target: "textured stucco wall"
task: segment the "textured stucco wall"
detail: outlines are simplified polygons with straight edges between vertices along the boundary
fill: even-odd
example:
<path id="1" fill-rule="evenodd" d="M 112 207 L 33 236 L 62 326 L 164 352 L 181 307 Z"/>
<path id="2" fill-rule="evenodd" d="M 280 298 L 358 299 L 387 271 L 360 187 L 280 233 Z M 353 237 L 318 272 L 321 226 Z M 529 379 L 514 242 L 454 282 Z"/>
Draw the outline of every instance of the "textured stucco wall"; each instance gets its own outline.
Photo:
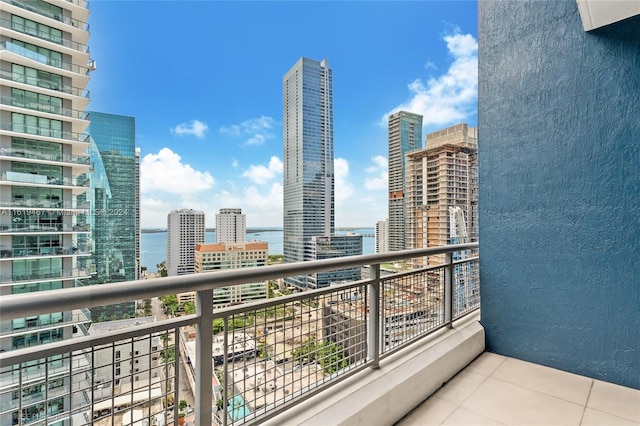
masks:
<path id="1" fill-rule="evenodd" d="M 479 2 L 479 149 L 480 197 L 479 202 L 481 270 L 482 322 L 486 328 L 487 350 L 640 389 L 640 15 L 585 34 L 575 0 L 508 0 Z"/>

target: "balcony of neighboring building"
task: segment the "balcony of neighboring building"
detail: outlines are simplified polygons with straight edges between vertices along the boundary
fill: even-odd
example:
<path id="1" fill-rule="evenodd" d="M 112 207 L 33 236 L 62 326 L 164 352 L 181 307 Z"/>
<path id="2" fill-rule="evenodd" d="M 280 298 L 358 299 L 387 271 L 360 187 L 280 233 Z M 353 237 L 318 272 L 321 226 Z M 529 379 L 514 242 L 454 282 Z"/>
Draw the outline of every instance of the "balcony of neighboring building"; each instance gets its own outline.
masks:
<path id="1" fill-rule="evenodd" d="M 89 179 L 83 175 L 76 177 L 70 177 L 50 176 L 21 172 L 5 171 L 0 174 L 0 186 L 4 185 L 26 187 L 51 187 L 63 189 L 70 189 L 74 195 L 85 192 L 89 186 Z"/>
<path id="2" fill-rule="evenodd" d="M 0 49 L 3 53 L 2 60 L 12 63 L 42 70 L 50 73 L 59 75 L 70 78 L 72 86 L 81 87 L 86 87 L 89 81 L 89 74 L 95 67 L 93 60 L 89 60 L 85 62 L 75 63 L 62 59 L 62 55 L 54 54 L 57 52 L 49 52 L 49 56 L 30 49 L 23 42 L 2 41 L 0 44 Z"/>
<path id="3" fill-rule="evenodd" d="M 86 109 L 90 100 L 90 91 L 79 87 L 73 87 L 64 83 L 65 79 L 60 75 L 43 72 L 39 72 L 35 69 L 22 66 L 23 65 L 11 64 L 15 71 L 0 70 L 0 77 L 3 81 L 3 85 L 28 91 L 36 91 L 51 96 L 71 100 L 71 108 L 82 111 Z"/>
<path id="4" fill-rule="evenodd" d="M 0 96 L 0 104 L 6 112 L 13 114 L 20 114 L 33 120 L 43 121 L 41 119 L 65 123 L 61 126 L 69 127 L 71 131 L 76 132 L 84 131 L 88 127 L 90 120 L 90 115 L 87 111 L 74 110 L 63 106 L 63 104 L 72 104 L 68 100 L 55 96 L 14 88 L 3 90 Z"/>
<path id="5" fill-rule="evenodd" d="M 0 136 L 25 137 L 25 138 L 37 136 L 39 140 L 58 143 L 63 143 L 72 146 L 74 152 L 87 149 L 89 144 L 89 137 L 86 133 L 82 133 L 65 130 L 61 126 L 57 128 L 39 126 L 36 124 L 29 124 L 24 122 L 18 123 L 13 123 L 10 121 L 2 121 L 0 124 Z"/>
<path id="6" fill-rule="evenodd" d="M 6 36 L 7 39 L 16 40 L 35 45 L 59 52 L 67 57 L 70 63 L 86 63 L 90 58 L 90 50 L 88 45 L 72 40 L 67 32 L 61 29 L 48 26 L 31 20 L 21 16 L 12 15 L 11 19 L 0 19 L 0 36 Z"/>
<path id="7" fill-rule="evenodd" d="M 61 245 L 35 245 L 27 247 L 10 247 L 10 245 L 4 243 L 4 240 L 0 240 L 2 243 L 0 250 L 0 261 L 10 261 L 18 259 L 31 258 L 66 257 L 91 256 L 88 246 L 79 244 Z M 48 233 L 42 235 L 50 235 Z M 53 237 L 57 235 L 51 235 Z"/>
<path id="8" fill-rule="evenodd" d="M 26 148 L 24 146 L 7 148 L 0 146 L 0 161 L 4 160 L 17 161 L 38 164 L 46 164 L 59 166 L 71 169 L 73 174 L 81 174 L 89 172 L 91 168 L 90 159 L 89 155 L 76 155 L 64 154 L 56 152 L 42 152 L 41 150 Z"/>
<path id="9" fill-rule="evenodd" d="M 0 287 L 11 287 L 15 285 L 25 286 L 25 289 L 33 287 L 33 292 L 41 288 L 52 289 L 46 287 L 47 284 L 54 283 L 54 287 L 59 281 L 61 287 L 67 287 L 63 282 L 73 280 L 72 287 L 80 287 L 84 286 L 84 279 L 89 279 L 92 275 L 88 269 L 77 267 L 72 268 L 36 270 L 21 270 L 10 273 L 4 273 L 0 274 Z"/>
<path id="10" fill-rule="evenodd" d="M 51 27 L 58 27 L 71 34 L 73 39 L 81 43 L 86 43 L 89 37 L 89 25 L 87 21 L 89 11 L 87 7 L 82 7 L 79 1 L 73 2 L 60 1 L 57 5 L 52 2 L 45 2 L 41 0 L 24 1 L 16 0 L 1 0 L 3 5 L 3 9 L 10 13 L 27 18 L 31 20 L 45 24 Z"/>
<path id="11" fill-rule="evenodd" d="M 35 332 L 58 329 L 61 327 L 80 324 L 85 324 L 91 322 L 91 315 L 89 310 L 85 308 L 70 311 L 50 313 L 41 315 L 14 319 L 11 321 L 0 323 L 0 339 L 9 338 L 22 337 L 30 335 Z"/>

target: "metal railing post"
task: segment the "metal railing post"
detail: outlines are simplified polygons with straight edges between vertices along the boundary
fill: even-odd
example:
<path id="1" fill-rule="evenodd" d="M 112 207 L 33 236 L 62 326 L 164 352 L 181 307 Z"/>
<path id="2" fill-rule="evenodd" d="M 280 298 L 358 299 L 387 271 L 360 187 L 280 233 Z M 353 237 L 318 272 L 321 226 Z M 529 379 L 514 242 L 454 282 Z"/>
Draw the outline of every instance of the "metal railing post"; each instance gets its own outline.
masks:
<path id="1" fill-rule="evenodd" d="M 445 283 L 445 296 L 444 298 L 445 322 L 448 326 L 448 328 L 452 328 L 453 324 L 453 315 L 454 317 L 453 307 L 453 257 L 451 252 L 446 252 L 445 255 L 444 278 Z"/>
<path id="2" fill-rule="evenodd" d="M 380 302 L 380 264 L 372 264 L 370 269 L 372 282 L 368 286 L 368 291 L 369 295 L 368 306 L 369 310 L 368 314 L 367 331 L 367 354 L 368 358 L 371 362 L 371 367 L 375 369 L 379 368 L 380 352 L 381 352 L 380 343 L 382 335 L 380 316 L 379 312 Z"/>
<path id="3" fill-rule="evenodd" d="M 213 289 L 198 291 L 196 297 L 196 313 L 199 317 L 199 321 L 196 326 L 196 364 L 195 368 L 196 372 L 195 377 L 196 386 L 194 398 L 195 397 L 196 425 L 212 425 L 212 407 L 213 403 L 212 384 L 212 376 L 213 372 L 212 363 L 212 338 L 213 332 L 212 328 L 213 316 Z"/>

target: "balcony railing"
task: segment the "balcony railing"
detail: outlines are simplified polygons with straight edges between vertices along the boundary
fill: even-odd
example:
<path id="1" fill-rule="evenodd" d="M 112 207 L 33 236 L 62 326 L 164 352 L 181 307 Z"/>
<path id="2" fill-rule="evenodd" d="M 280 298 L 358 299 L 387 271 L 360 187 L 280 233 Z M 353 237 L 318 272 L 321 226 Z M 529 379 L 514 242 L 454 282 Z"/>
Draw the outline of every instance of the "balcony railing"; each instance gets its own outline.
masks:
<path id="1" fill-rule="evenodd" d="M 86 89 L 66 85 L 50 80 L 13 72 L 6 70 L 0 70 L 0 78 L 42 88 L 53 90 L 72 95 L 85 98 L 90 98 L 90 92 Z"/>
<path id="2" fill-rule="evenodd" d="M 24 34 L 30 35 L 38 38 L 47 41 L 73 49 L 83 53 L 90 53 L 89 46 L 63 38 L 60 36 L 51 36 L 50 31 L 39 31 L 38 29 L 20 24 L 7 19 L 0 19 L 0 27 L 14 30 Z"/>
<path id="3" fill-rule="evenodd" d="M 60 162 L 83 165 L 91 165 L 90 156 L 84 156 L 61 154 L 47 154 L 47 153 L 35 150 L 31 150 L 20 148 L 8 148 L 0 147 L 0 156 L 13 157 L 23 159 L 31 159 Z"/>
<path id="4" fill-rule="evenodd" d="M 0 201 L 0 209 L 6 210 L 8 209 L 12 210 L 19 209 L 46 209 L 81 210 L 89 209 L 90 205 L 89 201 L 61 201 L 54 199 L 15 199 L 11 201 Z"/>
<path id="5" fill-rule="evenodd" d="M 314 394 L 330 389 L 346 377 L 369 368 L 376 368 L 381 360 L 479 308 L 478 257 L 471 257 L 469 251 L 477 249 L 477 242 L 443 247 L 242 269 L 8 296 L 0 298 L 0 321 L 84 307 L 113 304 L 190 291 L 196 291 L 196 310 L 194 314 L 29 348 L 0 353 L 0 400 L 12 401 L 0 407 L 0 415 L 26 422 L 30 415 L 40 413 L 38 404 L 21 400 L 19 390 L 34 384 L 48 386 L 53 379 L 65 385 L 66 406 L 58 406 L 55 416 L 60 416 L 60 409 L 67 413 L 73 424 L 121 424 L 136 412 L 148 420 L 173 424 L 179 415 L 177 403 L 180 399 L 180 363 L 187 364 L 187 380 L 194 388 L 196 425 L 259 424 Z M 370 278 L 214 310 L 213 289 L 363 266 L 369 266 Z M 412 259 L 437 256 L 446 258 L 444 264 L 381 276 L 381 264 L 390 262 L 413 263 Z M 60 363 L 56 375 L 49 373 L 53 361 Z M 42 414 L 50 422 L 52 415 L 45 410 Z"/>
<path id="6" fill-rule="evenodd" d="M 0 173 L 0 181 L 27 183 L 43 185 L 56 185 L 63 186 L 84 187 L 88 187 L 90 183 L 88 178 L 84 177 L 71 178 L 69 177 L 60 177 L 41 175 L 20 172 L 7 171 Z"/>
<path id="7" fill-rule="evenodd" d="M 62 280 L 74 278 L 85 278 L 90 276 L 91 274 L 88 270 L 80 268 L 74 268 L 69 270 L 59 271 L 29 271 L 15 272 L 11 274 L 6 274 L 0 275 L 0 284 L 15 284 L 30 281 L 44 280 L 48 281 L 57 280 Z M 80 280 L 76 279 L 75 282 L 83 285 Z"/>
<path id="8" fill-rule="evenodd" d="M 72 26 L 80 29 L 85 31 L 89 31 L 89 24 L 67 16 L 63 16 L 54 12 L 50 10 L 44 10 L 38 7 L 36 3 L 18 0 L 2 0 L 2 2 L 8 3 L 41 15 Z M 82 2 L 73 1 L 74 4 L 82 5 Z"/>
<path id="9" fill-rule="evenodd" d="M 93 69 L 92 60 L 85 66 L 78 65 L 57 59 L 55 59 L 20 46 L 14 43 L 8 41 L 4 41 L 0 43 L 0 50 L 5 50 L 19 55 L 42 64 L 50 66 L 83 75 L 88 75 Z"/>
<path id="10" fill-rule="evenodd" d="M 73 246 L 65 247 L 41 247 L 16 248 L 8 249 L 0 249 L 0 256 L 3 260 L 7 259 L 27 257 L 55 256 L 86 255 L 90 254 L 88 247 L 82 246 L 77 247 Z"/>
<path id="11" fill-rule="evenodd" d="M 35 101 L 36 102 L 31 102 L 11 96 L 0 96 L 0 104 L 13 106 L 41 112 L 49 113 L 66 117 L 84 120 L 89 120 L 90 112 L 66 108 L 49 104 L 45 104 Z"/>
<path id="12" fill-rule="evenodd" d="M 0 225 L 0 234 L 5 233 L 22 233 L 26 232 L 43 233 L 57 232 L 76 233 L 89 232 L 89 225 L 69 225 L 58 223 L 12 223 L 10 224 L 4 224 Z"/>
<path id="13" fill-rule="evenodd" d="M 0 122 L 0 130 L 9 131 L 27 134 L 68 140 L 74 142 L 89 143 L 89 135 L 85 133 L 70 132 L 49 128 L 19 124 L 14 124 L 10 122 Z"/>

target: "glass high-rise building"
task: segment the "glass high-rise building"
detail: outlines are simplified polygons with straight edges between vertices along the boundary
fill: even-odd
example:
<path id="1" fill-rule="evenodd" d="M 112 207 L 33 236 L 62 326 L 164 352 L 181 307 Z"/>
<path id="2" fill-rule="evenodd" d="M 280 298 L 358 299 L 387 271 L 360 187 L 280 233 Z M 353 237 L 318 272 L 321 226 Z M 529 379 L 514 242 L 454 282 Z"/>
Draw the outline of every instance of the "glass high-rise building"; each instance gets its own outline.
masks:
<path id="1" fill-rule="evenodd" d="M 405 111 L 399 111 L 390 115 L 388 119 L 388 148 L 389 170 L 389 180 L 388 251 L 397 251 L 406 249 L 405 220 L 405 153 L 422 148 L 422 126 L 423 116 Z"/>
<path id="2" fill-rule="evenodd" d="M 2 1 L 2 30 L 0 44 L 0 296 L 70 288 L 83 284 L 91 272 L 81 266 L 90 253 L 86 244 L 90 231 L 84 222 L 88 207 L 77 199 L 89 189 L 88 174 L 91 166 L 87 152 L 89 142 L 86 132 L 90 118 L 85 111 L 89 102 L 87 87 L 94 65 L 87 46 L 89 8 L 85 0 L 50 2 L 34 1 Z M 35 422 L 52 425 L 69 424 L 73 404 L 81 403 L 71 399 L 68 356 L 60 355 L 24 364 L 19 368 L 1 368 L 0 375 L 3 391 L 0 395 L 0 426 Z M 4 352 L 69 339 L 90 320 L 88 310 L 80 309 L 17 318 L 0 324 L 0 351 Z M 73 370 L 80 372 L 83 366 L 76 363 Z M 53 291 L 42 297 L 56 297 Z"/>
<path id="3" fill-rule="evenodd" d="M 92 262 L 95 274 L 90 281 L 90 285 L 135 280 L 138 276 L 137 270 L 140 254 L 136 243 L 139 224 L 137 188 L 137 170 L 138 164 L 135 145 L 135 118 L 131 117 L 97 112 L 91 112 L 91 123 L 88 130 L 90 137 L 90 150 L 92 167 L 90 191 L 85 194 L 89 202 L 90 213 L 87 217 L 92 233 L 91 249 L 92 253 Z M 105 306 L 91 309 L 94 321 L 125 318 L 135 315 L 135 301 L 122 304 Z"/>
<path id="4" fill-rule="evenodd" d="M 283 102 L 284 184 L 283 251 L 285 262 L 296 262 L 316 259 L 316 253 L 327 252 L 326 240 L 322 240 L 324 245 L 320 251 L 313 237 L 333 235 L 335 230 L 334 175 L 332 72 L 327 60 L 318 61 L 302 57 L 283 77 Z M 300 276 L 286 279 L 285 283 L 301 288 L 314 288 L 330 284 L 327 280 L 314 277 Z M 336 257 L 340 255 L 340 246 L 330 250 Z M 359 279 L 354 276 L 348 278 Z"/>

